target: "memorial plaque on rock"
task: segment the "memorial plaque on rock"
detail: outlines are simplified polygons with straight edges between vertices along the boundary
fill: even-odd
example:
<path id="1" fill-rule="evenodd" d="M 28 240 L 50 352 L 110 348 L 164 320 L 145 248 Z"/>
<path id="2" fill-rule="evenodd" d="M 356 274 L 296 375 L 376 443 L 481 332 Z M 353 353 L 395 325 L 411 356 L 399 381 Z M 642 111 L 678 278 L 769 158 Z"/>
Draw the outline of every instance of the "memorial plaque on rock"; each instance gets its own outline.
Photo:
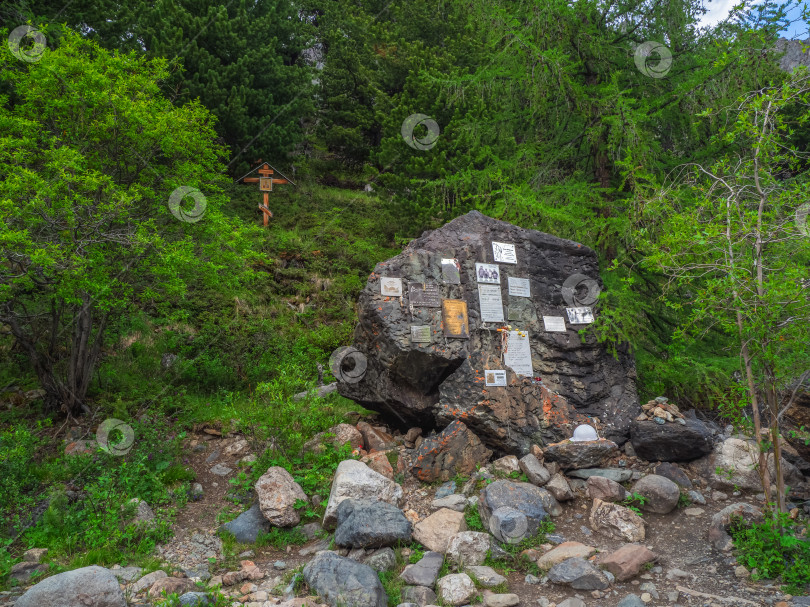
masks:
<path id="1" fill-rule="evenodd" d="M 382 295 L 394 297 L 402 297 L 402 278 L 384 277 L 380 277 L 381 293 Z"/>
<path id="2" fill-rule="evenodd" d="M 477 282 L 481 283 L 500 284 L 500 271 L 498 266 L 494 264 L 476 263 L 476 276 Z"/>
<path id="3" fill-rule="evenodd" d="M 544 327 L 546 332 L 567 332 L 567 328 L 565 322 L 565 318 L 556 316 L 543 316 Z"/>
<path id="4" fill-rule="evenodd" d="M 512 296 L 524 297 L 531 298 L 530 287 L 530 281 L 529 279 L 513 277 L 509 276 L 508 279 L 508 294 Z"/>
<path id="5" fill-rule="evenodd" d="M 479 296 L 479 300 L 482 322 L 504 322 L 503 307 L 500 286 L 498 285 L 478 284 Z"/>
<path id="6" fill-rule="evenodd" d="M 515 245 L 510 243 L 493 242 L 492 243 L 494 259 L 495 262 L 503 263 L 516 264 L 517 262 Z"/>
<path id="7" fill-rule="evenodd" d="M 441 296 L 438 284 L 434 283 L 417 283 L 413 282 L 408 284 L 409 303 L 413 306 L 417 306 L 437 308 L 441 307 Z"/>
<path id="8" fill-rule="evenodd" d="M 427 325 L 421 326 L 412 325 L 410 328 L 411 330 L 411 341 L 414 343 L 431 343 L 431 327 Z"/>
<path id="9" fill-rule="evenodd" d="M 521 297 L 509 297 L 507 317 L 508 321 L 515 321 L 521 323 L 521 325 L 528 325 L 537 322 L 537 316 L 533 302 L 529 299 Z"/>
<path id="10" fill-rule="evenodd" d="M 566 311 L 570 324 L 588 324 L 594 322 L 594 318 L 592 308 L 588 307 L 580 307 L 576 308 L 566 308 Z"/>
<path id="11" fill-rule="evenodd" d="M 485 386 L 507 386 L 506 370 L 485 370 Z"/>
<path id="12" fill-rule="evenodd" d="M 521 335 L 518 331 L 508 331 L 507 346 L 503 356 L 505 365 L 511 368 L 517 375 L 529 377 L 533 377 L 533 369 L 530 345 L 528 334 Z"/>
<path id="13" fill-rule="evenodd" d="M 442 266 L 442 275 L 443 281 L 447 284 L 460 284 L 460 266 L 458 260 L 453 258 L 442 258 L 441 262 Z"/>
<path id="14" fill-rule="evenodd" d="M 467 305 L 465 300 L 458 300 L 446 299 L 442 301 L 442 310 L 443 330 L 445 337 L 462 338 L 470 338 Z"/>

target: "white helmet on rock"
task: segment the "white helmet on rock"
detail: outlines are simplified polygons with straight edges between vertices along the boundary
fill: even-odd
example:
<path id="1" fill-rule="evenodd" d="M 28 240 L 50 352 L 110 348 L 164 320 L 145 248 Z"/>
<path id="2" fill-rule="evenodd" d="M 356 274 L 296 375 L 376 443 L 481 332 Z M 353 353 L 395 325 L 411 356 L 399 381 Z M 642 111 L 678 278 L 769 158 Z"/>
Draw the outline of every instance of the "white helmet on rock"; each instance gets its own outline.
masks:
<path id="1" fill-rule="evenodd" d="M 579 442 L 596 441 L 598 438 L 596 431 L 592 426 L 585 424 L 578 426 L 574 431 L 572 438 L 569 440 L 572 442 Z"/>

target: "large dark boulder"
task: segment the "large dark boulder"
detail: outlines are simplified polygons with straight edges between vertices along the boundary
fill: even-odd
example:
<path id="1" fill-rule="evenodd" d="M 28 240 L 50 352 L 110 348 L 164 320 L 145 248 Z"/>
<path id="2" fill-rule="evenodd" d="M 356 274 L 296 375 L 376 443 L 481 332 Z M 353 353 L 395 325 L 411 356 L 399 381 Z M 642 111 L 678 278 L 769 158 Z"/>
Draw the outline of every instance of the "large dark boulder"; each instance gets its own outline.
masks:
<path id="1" fill-rule="evenodd" d="M 577 332 L 586 325 L 571 325 L 566 318 L 567 332 L 546 332 L 542 316 L 566 317 L 563 283 L 574 274 L 585 275 L 601 287 L 596 252 L 580 244 L 499 221 L 473 211 L 411 242 L 400 255 L 377 264 L 359 298 L 357 325 L 352 345 L 368 359 L 364 374 L 338 383 L 338 393 L 386 416 L 390 422 L 406 427 L 410 425 L 443 427 L 456 420 L 463 421 L 485 444 L 502 452 L 526 454 L 533 442 L 542 445 L 570 437 L 576 424 L 590 421 L 588 416 L 599 418 L 601 435 L 622 444 L 628 437 L 630 423 L 640 412 L 635 384 L 636 374 L 632 358 L 623 345 L 618 345 L 618 359 L 591 334 L 583 341 Z M 534 376 L 542 379 L 542 383 L 517 375 L 502 363 L 500 323 L 482 323 L 475 263 L 494 263 L 493 241 L 515 244 L 517 264 L 500 263 L 500 285 L 506 322 L 529 335 Z M 469 320 L 469 338 L 444 337 L 441 307 L 411 306 L 408 283 L 437 284 L 439 299 L 466 300 Z M 457 258 L 460 269 L 460 285 L 443 282 L 442 258 Z M 529 279 L 531 298 L 508 295 L 508 277 Z M 402 278 L 402 297 L 381 295 L 381 276 Z M 484 369 L 506 369 L 507 387 L 485 386 Z M 410 325 L 429 326 L 432 343 L 412 343 Z"/>
<path id="2" fill-rule="evenodd" d="M 630 428 L 631 442 L 636 454 L 640 457 L 649 461 L 676 462 L 694 460 L 711 453 L 713 449 L 713 437 L 711 429 L 705 424 L 699 420 L 686 417 L 684 425 L 677 423 L 671 423 L 659 424 L 653 421 L 634 421 Z"/>
<path id="3" fill-rule="evenodd" d="M 339 546 L 346 546 L 356 548 L 383 547 L 410 540 L 412 531 L 412 525 L 399 508 L 388 503 L 377 500 L 372 498 L 359 500 L 350 498 L 342 501 L 337 508 L 337 527 L 335 533 L 335 543 Z"/>
<path id="4" fill-rule="evenodd" d="M 316 556 L 303 569 L 304 580 L 312 591 L 325 599 L 331 607 L 387 607 L 388 599 L 376 572 L 369 566 L 324 550 Z"/>

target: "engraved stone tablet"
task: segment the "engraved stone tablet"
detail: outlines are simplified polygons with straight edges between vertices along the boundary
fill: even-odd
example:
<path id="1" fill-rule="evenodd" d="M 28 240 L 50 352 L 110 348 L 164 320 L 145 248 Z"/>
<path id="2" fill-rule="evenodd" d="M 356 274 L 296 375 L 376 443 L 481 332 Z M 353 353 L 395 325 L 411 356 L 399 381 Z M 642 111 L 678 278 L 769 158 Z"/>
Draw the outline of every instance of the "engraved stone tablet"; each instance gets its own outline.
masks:
<path id="1" fill-rule="evenodd" d="M 441 262 L 442 264 L 442 275 L 443 279 L 446 284 L 460 284 L 460 267 L 457 259 L 451 258 L 443 258 Z"/>
<path id="2" fill-rule="evenodd" d="M 531 297 L 530 290 L 530 279 L 511 277 L 508 278 L 508 294 L 513 296 L 526 297 Z"/>
<path id="3" fill-rule="evenodd" d="M 398 297 L 402 296 L 402 278 L 384 277 L 380 277 L 381 290 L 381 294 L 385 296 Z"/>
<path id="4" fill-rule="evenodd" d="M 476 263 L 476 276 L 477 282 L 481 283 L 500 284 L 500 273 L 498 265 L 492 264 Z"/>
<path id="5" fill-rule="evenodd" d="M 438 308 L 441 307 L 441 296 L 438 284 L 434 283 L 417 283 L 411 282 L 408 286 L 409 303 L 414 306 L 418 306 Z"/>
<path id="6" fill-rule="evenodd" d="M 532 377 L 533 373 L 530 345 L 528 335 L 522 336 L 516 331 L 508 331 L 507 347 L 504 356 L 504 364 L 509 367 L 517 374 L 521 376 Z"/>
<path id="7" fill-rule="evenodd" d="M 481 315 L 482 322 L 504 322 L 503 307 L 500 285 L 478 284 Z"/>
<path id="8" fill-rule="evenodd" d="M 570 324 L 588 324 L 594 322 L 594 318 L 592 308 L 588 307 L 580 307 L 576 308 L 566 308 L 566 311 Z"/>
<path id="9" fill-rule="evenodd" d="M 431 343 L 431 328 L 429 325 L 421 326 L 412 325 L 410 328 L 411 330 L 411 341 L 414 343 Z"/>
<path id="10" fill-rule="evenodd" d="M 545 331 L 552 332 L 566 332 L 567 330 L 564 317 L 552 316 L 543 316 Z"/>
<path id="11" fill-rule="evenodd" d="M 492 241 L 494 260 L 496 262 L 503 263 L 516 264 L 517 262 L 515 246 L 514 244 L 496 242 Z"/>
<path id="12" fill-rule="evenodd" d="M 506 370 L 485 370 L 485 386 L 507 386 Z"/>
<path id="13" fill-rule="evenodd" d="M 470 338 L 467 305 L 466 301 L 446 299 L 442 301 L 443 332 L 446 337 L 463 338 Z"/>

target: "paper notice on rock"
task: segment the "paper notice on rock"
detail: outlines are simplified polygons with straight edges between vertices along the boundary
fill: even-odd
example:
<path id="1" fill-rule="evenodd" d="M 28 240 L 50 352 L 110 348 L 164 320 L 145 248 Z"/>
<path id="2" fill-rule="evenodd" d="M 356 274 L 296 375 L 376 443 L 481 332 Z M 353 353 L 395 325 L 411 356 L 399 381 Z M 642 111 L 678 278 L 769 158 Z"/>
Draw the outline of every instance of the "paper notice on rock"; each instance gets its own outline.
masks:
<path id="1" fill-rule="evenodd" d="M 515 245 L 510 243 L 501 243 L 492 241 L 494 261 L 502 263 L 517 264 Z"/>
<path id="2" fill-rule="evenodd" d="M 504 322 L 503 306 L 500 287 L 499 285 L 478 284 L 481 315 L 482 322 Z"/>
<path id="3" fill-rule="evenodd" d="M 506 370 L 485 370 L 485 386 L 507 386 Z"/>
<path id="4" fill-rule="evenodd" d="M 543 316 L 545 331 L 552 332 L 566 332 L 567 330 L 564 317 L 552 316 Z"/>
<path id="5" fill-rule="evenodd" d="M 588 324 L 594 322 L 594 318 L 592 308 L 588 307 L 580 307 L 576 308 L 566 308 L 566 311 L 570 324 Z"/>
<path id="6" fill-rule="evenodd" d="M 511 277 L 508 278 L 508 294 L 512 296 L 527 297 L 531 297 L 530 290 L 530 279 Z"/>
<path id="7" fill-rule="evenodd" d="M 516 331 L 510 331 L 508 334 L 506 351 L 504 354 L 504 364 L 509 367 L 517 374 L 521 376 L 532 377 L 533 373 L 530 344 L 528 335 L 522 336 Z"/>
<path id="8" fill-rule="evenodd" d="M 402 278 L 386 277 L 380 277 L 381 290 L 381 294 L 387 296 L 391 296 L 402 297 Z"/>

